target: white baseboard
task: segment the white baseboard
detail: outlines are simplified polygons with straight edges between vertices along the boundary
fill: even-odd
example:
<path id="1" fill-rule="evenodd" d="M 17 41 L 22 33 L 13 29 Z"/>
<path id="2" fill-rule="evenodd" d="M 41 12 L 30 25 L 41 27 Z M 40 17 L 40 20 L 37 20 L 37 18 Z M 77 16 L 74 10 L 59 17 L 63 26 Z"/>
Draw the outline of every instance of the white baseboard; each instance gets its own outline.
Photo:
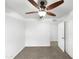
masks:
<path id="1" fill-rule="evenodd" d="M 16 53 L 13 57 L 13 58 L 19 54 L 24 48 L 23 46 L 17 53 L 16 51 Z"/>
<path id="2" fill-rule="evenodd" d="M 27 45 L 24 47 L 50 47 L 50 44 L 46 45 Z"/>
<path id="3" fill-rule="evenodd" d="M 16 51 L 16 54 L 12 56 L 6 56 L 5 59 L 14 59 L 14 57 L 18 55 L 24 48 L 23 46 L 17 53 Z"/>
<path id="4" fill-rule="evenodd" d="M 27 47 L 51 47 L 49 46 L 24 46 Z"/>

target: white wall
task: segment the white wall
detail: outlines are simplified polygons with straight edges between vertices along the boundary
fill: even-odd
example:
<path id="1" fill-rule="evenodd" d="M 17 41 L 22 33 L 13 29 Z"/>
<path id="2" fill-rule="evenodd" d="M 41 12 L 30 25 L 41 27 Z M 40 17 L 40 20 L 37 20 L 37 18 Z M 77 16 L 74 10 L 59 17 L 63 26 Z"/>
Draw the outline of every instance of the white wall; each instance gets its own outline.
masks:
<path id="1" fill-rule="evenodd" d="M 53 23 L 50 25 L 51 27 L 50 31 L 51 29 L 51 34 L 50 37 L 51 35 L 50 41 L 58 41 L 58 24 L 53 24 Z"/>
<path id="2" fill-rule="evenodd" d="M 73 16 L 72 12 L 67 19 L 68 21 L 65 22 L 65 34 L 66 38 L 65 36 L 66 40 L 66 51 L 72 58 L 73 56 L 73 18 L 72 14 Z"/>
<path id="3" fill-rule="evenodd" d="M 6 44 L 5 42 L 6 48 L 6 57 L 7 59 L 11 59 L 15 56 L 24 48 L 25 42 L 25 31 L 24 22 L 20 20 L 17 20 L 17 19 L 6 15 L 5 18 L 5 28 L 6 34 L 5 32 L 6 36 L 5 40 Z"/>
<path id="4" fill-rule="evenodd" d="M 50 41 L 57 41 L 57 33 L 58 33 L 57 27 L 58 25 L 56 23 L 53 23 L 51 19 L 41 19 L 41 20 L 40 19 L 34 19 L 35 21 L 28 21 L 28 22 L 26 22 L 26 47 L 33 47 L 33 46 L 50 46 Z M 33 20 L 33 19 L 32 19 Z M 37 21 L 36 21 L 37 20 Z"/>
<path id="5" fill-rule="evenodd" d="M 73 28 L 72 20 L 69 20 L 66 24 L 66 51 L 72 58 L 73 56 L 73 30 L 72 26 Z"/>
<path id="6" fill-rule="evenodd" d="M 47 22 L 43 22 L 37 21 L 39 22 L 35 21 L 31 21 L 27 23 L 26 24 L 26 47 L 30 47 L 33 46 L 31 47 L 36 46 L 50 46 L 50 24 Z"/>

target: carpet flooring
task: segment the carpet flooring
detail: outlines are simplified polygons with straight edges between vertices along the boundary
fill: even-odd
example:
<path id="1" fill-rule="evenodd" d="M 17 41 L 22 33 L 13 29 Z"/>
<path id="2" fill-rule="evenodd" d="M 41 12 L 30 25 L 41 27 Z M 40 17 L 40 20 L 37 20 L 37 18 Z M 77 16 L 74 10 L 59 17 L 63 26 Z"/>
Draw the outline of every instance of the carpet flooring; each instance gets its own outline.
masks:
<path id="1" fill-rule="evenodd" d="M 51 46 L 53 47 L 33 47 L 25 48 L 13 59 L 73 59 L 69 57 L 66 53 L 62 52 L 60 48 L 59 47 L 55 47 Z"/>

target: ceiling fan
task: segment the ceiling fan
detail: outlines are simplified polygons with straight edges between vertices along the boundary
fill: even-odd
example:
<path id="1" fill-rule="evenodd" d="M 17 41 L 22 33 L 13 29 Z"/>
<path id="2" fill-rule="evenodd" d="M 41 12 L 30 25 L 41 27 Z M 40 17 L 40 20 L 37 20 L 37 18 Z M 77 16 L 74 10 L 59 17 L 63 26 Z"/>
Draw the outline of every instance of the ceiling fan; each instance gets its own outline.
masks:
<path id="1" fill-rule="evenodd" d="M 37 13 L 39 14 L 40 18 L 44 17 L 46 14 L 52 16 L 56 16 L 54 13 L 50 12 L 47 11 L 53 9 L 57 7 L 63 3 L 64 3 L 64 0 L 61 0 L 49 5 L 50 6 L 45 6 L 47 5 L 47 1 L 45 0 L 38 0 L 38 4 L 33 0 L 28 0 L 30 3 L 38 9 L 38 11 L 26 12 L 26 14 L 30 14 Z"/>

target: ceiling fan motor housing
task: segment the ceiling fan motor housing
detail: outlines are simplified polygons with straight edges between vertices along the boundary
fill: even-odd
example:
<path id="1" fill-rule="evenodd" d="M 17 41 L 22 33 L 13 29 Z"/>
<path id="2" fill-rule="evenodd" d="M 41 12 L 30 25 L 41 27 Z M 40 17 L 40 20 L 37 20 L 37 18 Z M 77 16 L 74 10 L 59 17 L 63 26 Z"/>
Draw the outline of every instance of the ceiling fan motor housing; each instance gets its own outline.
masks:
<path id="1" fill-rule="evenodd" d="M 39 6 L 43 5 L 43 6 L 47 5 L 47 1 L 45 0 L 38 0 L 38 4 Z"/>

